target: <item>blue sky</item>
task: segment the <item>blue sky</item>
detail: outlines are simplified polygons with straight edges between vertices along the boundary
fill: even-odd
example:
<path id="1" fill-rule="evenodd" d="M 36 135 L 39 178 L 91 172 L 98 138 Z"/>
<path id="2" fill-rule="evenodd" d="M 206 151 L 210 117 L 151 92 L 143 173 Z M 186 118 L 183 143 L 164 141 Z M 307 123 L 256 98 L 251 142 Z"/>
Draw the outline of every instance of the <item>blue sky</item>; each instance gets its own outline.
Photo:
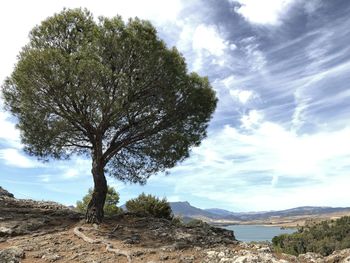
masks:
<path id="1" fill-rule="evenodd" d="M 115 187 L 121 196 L 121 203 L 144 192 L 167 198 L 171 201 L 188 201 L 200 208 L 218 207 L 234 211 L 251 211 L 281 209 L 306 205 L 331 206 L 350 206 L 350 109 L 350 2 L 346 0 L 264 0 L 205 0 L 93 1 L 64 0 L 60 1 L 4 1 L 0 3 L 0 33 L 3 37 L 0 52 L 0 81 L 10 74 L 21 47 L 26 44 L 28 32 L 42 20 L 65 7 L 86 7 L 97 17 L 101 15 L 110 17 L 119 14 L 125 18 L 137 16 L 152 21 L 159 33 L 169 46 L 176 46 L 186 58 L 189 70 L 208 76 L 219 99 L 218 106 L 208 130 L 208 136 L 199 147 L 192 149 L 190 158 L 169 171 L 169 175 L 159 174 L 151 177 L 146 186 L 124 184 L 108 177 L 109 184 Z M 68 161 L 41 163 L 23 153 L 19 133 L 9 113 L 0 110 L 0 184 L 20 198 L 46 199 L 71 204 L 80 199 L 92 185 L 90 161 L 77 156 Z"/>

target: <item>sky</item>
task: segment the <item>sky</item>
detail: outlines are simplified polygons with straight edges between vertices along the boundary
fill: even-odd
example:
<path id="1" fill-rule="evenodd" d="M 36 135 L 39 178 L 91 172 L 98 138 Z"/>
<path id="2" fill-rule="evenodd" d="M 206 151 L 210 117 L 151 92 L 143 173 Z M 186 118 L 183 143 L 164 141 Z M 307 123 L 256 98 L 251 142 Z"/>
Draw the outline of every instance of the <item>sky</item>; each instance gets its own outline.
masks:
<path id="1" fill-rule="evenodd" d="M 173 201 L 189 201 L 192 205 L 202 208 L 219 208 L 235 211 L 248 211 L 277 210 L 306 205 L 319 206 L 350 206 L 350 71 L 350 1 L 344 0 L 264 0 L 161 0 L 97 1 L 83 0 L 42 1 L 37 0 L 25 1 L 0 1 L 0 82 L 10 75 L 20 50 L 27 43 L 29 31 L 43 20 L 65 8 L 85 7 L 96 16 L 112 17 L 119 14 L 126 20 L 131 16 L 150 20 L 169 47 L 176 46 L 185 58 L 189 69 L 209 78 L 219 100 L 217 107 L 208 129 L 208 136 L 199 147 L 193 148 L 189 158 L 170 170 L 168 175 L 158 174 L 151 177 L 145 186 L 126 184 L 109 177 L 108 181 L 120 194 L 121 204 L 143 192 Z M 93 184 L 91 174 L 91 160 L 76 156 L 67 161 L 54 161 L 42 163 L 24 153 L 19 131 L 15 127 L 15 121 L 8 112 L 0 109 L 0 185 L 21 198 L 30 198 L 38 200 L 51 200 L 71 205 L 81 198 Z"/>

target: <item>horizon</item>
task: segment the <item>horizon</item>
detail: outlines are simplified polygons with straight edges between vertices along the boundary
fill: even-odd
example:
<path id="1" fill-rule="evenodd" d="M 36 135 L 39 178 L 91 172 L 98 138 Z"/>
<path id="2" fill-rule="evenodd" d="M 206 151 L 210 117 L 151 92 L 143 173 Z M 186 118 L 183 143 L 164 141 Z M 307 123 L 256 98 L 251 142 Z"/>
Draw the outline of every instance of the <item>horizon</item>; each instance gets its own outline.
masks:
<path id="1" fill-rule="evenodd" d="M 233 213 L 248 213 L 246 214 L 253 213 L 258 213 L 273 212 L 277 212 L 290 210 L 304 208 L 350 208 L 350 207 L 345 207 L 347 206 L 341 207 L 323 206 L 311 206 L 308 205 L 304 206 L 292 207 L 279 210 L 269 210 L 251 211 L 245 211 L 245 212 L 226 210 L 228 209 L 223 209 L 215 207 L 207 208 L 203 208 L 194 206 L 196 208 L 207 211 L 212 209 L 216 209 L 225 211 Z M 191 203 L 187 201 L 177 201 L 169 203 L 187 203 L 191 206 L 193 206 Z"/>
<path id="2" fill-rule="evenodd" d="M 1 85 L 6 77 L 11 74 L 21 48 L 28 42 L 28 34 L 32 28 L 48 17 L 67 8 L 87 8 L 96 19 L 100 16 L 112 17 L 118 14 L 125 20 L 137 16 L 142 19 L 150 20 L 157 30 L 159 38 L 164 40 L 168 47 L 176 46 L 185 58 L 188 69 L 208 78 L 220 101 L 208 128 L 208 135 L 199 147 L 193 148 L 189 158 L 169 170 L 170 175 L 160 174 L 151 176 L 145 186 L 125 184 L 108 176 L 108 183 L 120 193 L 120 205 L 144 192 L 160 197 L 165 197 L 171 202 L 185 199 L 192 205 L 203 209 L 216 208 L 239 212 L 274 211 L 307 206 L 332 207 L 350 207 L 350 193 L 347 188 L 350 183 L 350 105 L 348 101 L 350 97 L 350 16 L 350 2 L 345 0 L 324 1 L 320 0 L 303 1 L 299 0 L 270 1 L 248 0 L 195 0 L 188 2 L 184 0 L 174 0 L 167 2 L 156 0 L 144 2 L 138 0 L 120 1 L 65 0 L 53 3 L 41 0 L 27 2 L 15 1 L 0 3 L 0 33 L 7 38 L 1 45 L 0 77 Z M 68 205 L 73 205 L 84 196 L 93 184 L 91 173 L 91 160 L 75 155 L 68 161 L 53 161 L 42 163 L 24 153 L 19 131 L 15 127 L 16 121 L 3 107 L 3 102 L 0 97 L 0 185 L 18 198 L 55 201 Z"/>

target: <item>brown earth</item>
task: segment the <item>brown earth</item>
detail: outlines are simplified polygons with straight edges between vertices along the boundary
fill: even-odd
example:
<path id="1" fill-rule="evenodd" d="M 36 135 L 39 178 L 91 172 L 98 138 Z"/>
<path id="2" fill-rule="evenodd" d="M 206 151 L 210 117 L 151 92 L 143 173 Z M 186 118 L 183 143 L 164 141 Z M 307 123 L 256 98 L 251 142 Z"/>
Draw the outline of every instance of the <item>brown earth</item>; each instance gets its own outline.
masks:
<path id="1" fill-rule="evenodd" d="M 212 247 L 223 245 L 229 247 L 238 243 L 234 238 L 232 231 L 216 228 L 204 223 L 199 223 L 192 225 L 183 225 L 175 221 L 168 220 L 127 213 L 106 219 L 103 224 L 93 226 L 84 224 L 83 216 L 59 204 L 51 202 L 39 202 L 31 200 L 22 200 L 0 195 L 0 250 L 10 253 L 7 249 L 13 247 L 24 252 L 24 258 L 21 254 L 17 262 L 123 262 L 128 262 L 126 255 L 118 255 L 110 249 L 111 252 L 106 251 L 106 243 L 111 248 L 115 248 L 128 254 L 133 262 L 143 262 L 165 260 L 169 262 L 193 262 L 197 258 L 202 257 L 203 250 Z M 92 244 L 85 241 L 80 237 L 76 235 L 77 231 L 85 237 L 97 242 Z"/>
<path id="2" fill-rule="evenodd" d="M 84 263 L 141 262 L 153 263 L 157 262 L 182 263 L 210 262 L 217 263 L 246 263 L 253 262 L 258 263 L 315 262 L 324 263 L 343 262 L 350 262 L 350 250 L 338 251 L 325 258 L 317 254 L 309 253 L 298 257 L 282 254 L 273 253 L 269 244 L 248 244 L 236 241 L 232 232 L 218 228 L 199 222 L 187 225 L 178 222 L 127 213 L 106 219 L 100 226 L 84 224 L 83 216 L 62 205 L 52 202 L 40 202 L 29 200 L 20 200 L 7 195 L 0 195 L 0 263 L 13 263 L 80 262 Z"/>

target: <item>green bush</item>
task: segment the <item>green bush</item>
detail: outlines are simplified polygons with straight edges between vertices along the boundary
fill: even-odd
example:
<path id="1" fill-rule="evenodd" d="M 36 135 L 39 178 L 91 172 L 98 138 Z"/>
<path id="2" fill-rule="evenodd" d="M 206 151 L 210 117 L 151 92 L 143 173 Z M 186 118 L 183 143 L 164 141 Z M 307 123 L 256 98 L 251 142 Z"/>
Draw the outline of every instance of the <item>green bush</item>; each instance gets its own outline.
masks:
<path id="1" fill-rule="evenodd" d="M 126 202 L 126 209 L 131 212 L 140 213 L 153 216 L 155 217 L 168 219 L 172 219 L 172 211 L 170 206 L 166 199 L 167 198 L 160 199 L 154 196 L 142 193 L 141 195 L 134 199 L 132 199 Z"/>
<path id="2" fill-rule="evenodd" d="M 208 226 L 208 224 L 200 219 L 199 219 L 193 218 L 195 219 L 192 219 L 186 223 L 186 226 L 189 227 L 204 227 Z"/>
<path id="3" fill-rule="evenodd" d="M 120 207 L 117 206 L 117 205 L 119 201 L 119 195 L 115 190 L 113 187 L 108 186 L 108 190 L 107 192 L 106 199 L 104 207 L 104 214 L 108 216 L 116 215 L 117 214 L 123 211 Z M 92 197 L 93 190 L 91 187 L 88 191 L 88 194 L 83 197 L 82 201 L 77 201 L 76 204 L 76 209 L 78 212 L 85 213 L 87 209 L 89 203 Z"/>
<path id="4" fill-rule="evenodd" d="M 181 226 L 185 225 L 185 224 L 182 217 L 178 216 L 173 216 L 172 220 L 172 224 L 176 226 Z"/>
<path id="5" fill-rule="evenodd" d="M 313 252 L 321 254 L 325 256 L 330 255 L 333 251 L 348 248 L 350 248 L 350 217 L 346 216 L 336 220 L 324 221 L 314 224 L 310 224 L 300 228 L 297 233 L 280 235 L 273 238 L 272 241 L 275 251 L 296 255 L 302 254 L 308 252 Z"/>

